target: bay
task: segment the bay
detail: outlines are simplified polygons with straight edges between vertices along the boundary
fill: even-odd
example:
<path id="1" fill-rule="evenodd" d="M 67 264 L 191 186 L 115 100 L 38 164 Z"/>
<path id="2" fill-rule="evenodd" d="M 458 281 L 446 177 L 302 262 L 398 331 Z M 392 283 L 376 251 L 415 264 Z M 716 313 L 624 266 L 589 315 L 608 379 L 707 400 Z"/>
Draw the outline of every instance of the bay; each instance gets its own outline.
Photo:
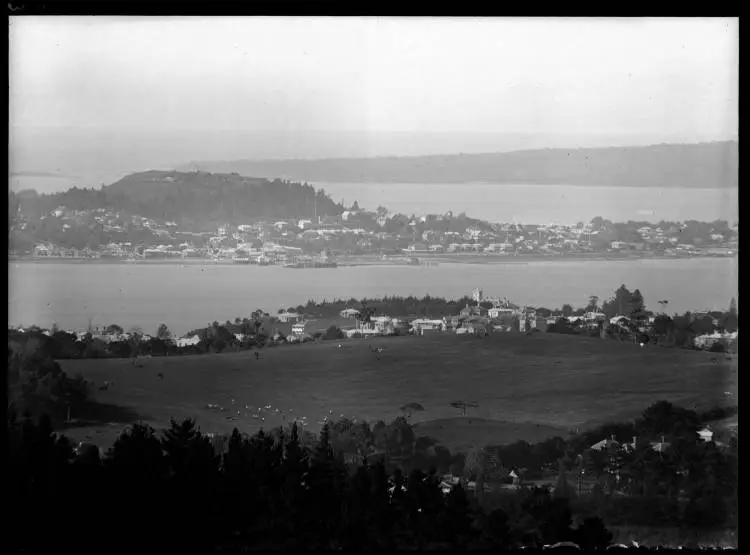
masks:
<path id="1" fill-rule="evenodd" d="M 544 223 L 574 224 L 579 221 L 588 222 L 596 215 L 614 221 L 646 221 L 656 223 L 661 220 L 674 221 L 696 220 L 711 221 L 722 219 L 732 222 L 738 219 L 738 189 L 723 189 L 713 188 L 687 189 L 674 187 L 652 188 L 636 187 L 601 187 L 570 185 L 527 185 L 480 183 L 450 184 L 409 183 L 347 183 L 313 182 L 315 188 L 323 188 L 337 203 L 343 199 L 348 207 L 356 200 L 360 207 L 375 210 L 380 204 L 392 211 L 409 215 L 444 214 L 450 210 L 456 215 L 464 211 L 468 216 L 493 222 Z"/>
<path id="2" fill-rule="evenodd" d="M 9 325 L 31 325 L 50 326 L 55 323 L 62 328 L 86 328 L 90 322 L 94 325 L 118 324 L 126 329 L 137 326 L 149 333 L 155 333 L 159 324 L 164 323 L 175 333 L 182 334 L 210 322 L 245 317 L 258 307 L 272 313 L 281 308 L 305 303 L 310 299 L 380 297 L 387 295 L 425 295 L 458 298 L 479 287 L 489 296 L 505 296 L 517 303 L 556 308 L 568 302 L 575 307 L 584 306 L 591 294 L 606 300 L 622 283 L 631 289 L 639 288 L 650 308 L 659 309 L 658 300 L 669 300 L 669 312 L 705 309 L 726 309 L 738 289 L 738 258 L 692 258 L 613 261 L 609 260 L 567 260 L 518 262 L 490 264 L 441 264 L 437 266 L 357 266 L 332 269 L 298 270 L 276 267 L 185 264 L 51 263 L 9 262 Z"/>

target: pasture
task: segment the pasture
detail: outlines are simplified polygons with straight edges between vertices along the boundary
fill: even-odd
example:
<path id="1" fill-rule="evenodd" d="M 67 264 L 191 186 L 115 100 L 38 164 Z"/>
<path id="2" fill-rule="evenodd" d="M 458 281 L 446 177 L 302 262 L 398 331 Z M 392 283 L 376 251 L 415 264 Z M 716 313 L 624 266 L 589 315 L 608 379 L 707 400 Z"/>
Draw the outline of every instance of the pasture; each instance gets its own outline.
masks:
<path id="1" fill-rule="evenodd" d="M 143 367 L 134 366 L 130 360 L 63 360 L 59 363 L 69 375 L 81 374 L 98 385 L 108 380 L 112 384 L 107 391 L 94 390 L 98 401 L 138 413 L 132 416 L 161 430 L 171 419 L 195 418 L 203 432 L 255 431 L 305 417 L 306 429 L 318 431 L 323 418 L 354 417 L 371 421 L 390 420 L 402 414 L 398 408 L 413 401 L 425 408 L 410 417 L 420 435 L 431 435 L 451 449 L 464 449 L 474 443 L 531 441 L 609 420 L 634 418 L 651 403 L 663 399 L 690 408 L 702 408 L 730 402 L 737 405 L 737 358 L 718 354 L 636 345 L 608 340 L 540 333 L 531 335 L 500 333 L 484 338 L 440 334 L 421 337 L 396 337 L 371 340 L 328 341 L 261 349 L 258 361 L 252 351 L 211 355 L 164 357 L 143 360 Z M 67 436 L 108 446 L 129 422 L 113 417 L 90 427 L 65 430 Z M 448 404 L 459 399 L 478 403 L 464 415 Z M 385 348 L 379 361 L 369 346 Z"/>

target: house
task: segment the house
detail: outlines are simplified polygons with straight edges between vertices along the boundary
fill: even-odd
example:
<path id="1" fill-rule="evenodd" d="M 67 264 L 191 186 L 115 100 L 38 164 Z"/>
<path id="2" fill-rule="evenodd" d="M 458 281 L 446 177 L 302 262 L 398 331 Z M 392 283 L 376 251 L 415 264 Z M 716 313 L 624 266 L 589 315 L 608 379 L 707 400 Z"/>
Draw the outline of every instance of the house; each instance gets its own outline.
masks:
<path id="1" fill-rule="evenodd" d="M 53 252 L 52 246 L 41 244 L 34 247 L 34 256 L 51 256 Z"/>
<path id="2" fill-rule="evenodd" d="M 612 318 L 610 318 L 609 323 L 613 325 L 618 325 L 622 326 L 627 325 L 630 321 L 630 319 L 625 316 L 624 316 L 619 315 Z"/>
<path id="3" fill-rule="evenodd" d="M 600 322 L 606 320 L 606 314 L 599 312 L 590 311 L 584 314 L 583 318 L 588 322 Z"/>
<path id="4" fill-rule="evenodd" d="M 504 252 L 512 249 L 513 245 L 510 243 L 491 243 L 485 248 L 485 252 L 491 253 L 500 252 Z"/>
<path id="5" fill-rule="evenodd" d="M 341 317 L 348 318 L 354 318 L 360 315 L 360 311 L 356 309 L 352 308 L 348 308 L 343 310 L 339 313 Z"/>
<path id="6" fill-rule="evenodd" d="M 613 434 L 610 438 L 602 440 L 591 446 L 590 449 L 596 451 L 606 451 L 612 449 L 621 449 L 621 444 L 615 439 Z"/>
<path id="7" fill-rule="evenodd" d="M 701 440 L 705 442 L 712 442 L 714 433 L 709 427 L 705 427 L 697 432 Z"/>
<path id="8" fill-rule="evenodd" d="M 620 241 L 614 241 L 612 242 L 611 243 L 611 248 L 615 250 L 620 250 L 628 248 L 628 244 L 626 242 Z"/>
<path id="9" fill-rule="evenodd" d="M 180 348 L 197 345 L 200 341 L 200 337 L 198 335 L 194 335 L 190 337 L 184 337 L 176 339 L 176 346 Z"/>
<path id="10" fill-rule="evenodd" d="M 421 334 L 425 331 L 445 331 L 447 328 L 447 321 L 444 319 L 415 319 L 410 323 L 412 332 Z"/>
<path id="11" fill-rule="evenodd" d="M 497 307 L 493 307 L 488 310 L 488 316 L 492 319 L 496 319 L 500 318 L 505 315 L 511 315 L 516 311 L 511 308 Z"/>
<path id="12" fill-rule="evenodd" d="M 292 335 L 297 336 L 303 336 L 305 333 L 305 322 L 301 321 L 296 323 L 292 326 L 291 331 Z"/>
<path id="13" fill-rule="evenodd" d="M 403 250 L 406 252 L 427 252 L 428 250 L 425 244 L 421 243 L 415 243 L 410 245 L 405 249 Z"/>
<path id="14" fill-rule="evenodd" d="M 438 244 L 434 244 L 429 246 L 429 251 L 432 253 L 440 253 L 444 251 L 444 247 L 442 245 Z"/>
<path id="15" fill-rule="evenodd" d="M 302 318 L 302 316 L 295 312 L 284 311 L 284 312 L 278 314 L 277 317 L 279 321 L 285 323 L 292 322 L 296 322 Z"/>

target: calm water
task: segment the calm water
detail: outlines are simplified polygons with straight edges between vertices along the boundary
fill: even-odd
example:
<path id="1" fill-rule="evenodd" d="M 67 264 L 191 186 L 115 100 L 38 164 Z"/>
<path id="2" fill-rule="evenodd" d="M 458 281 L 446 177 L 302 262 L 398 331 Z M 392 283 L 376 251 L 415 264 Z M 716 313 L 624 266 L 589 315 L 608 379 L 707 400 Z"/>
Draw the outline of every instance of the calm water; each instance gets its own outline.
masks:
<path id="1" fill-rule="evenodd" d="M 445 213 L 451 209 L 455 215 L 463 211 L 469 216 L 490 221 L 514 221 L 524 223 L 568 223 L 587 222 L 597 215 L 615 221 L 682 221 L 690 219 L 709 221 L 720 219 L 731 221 L 738 219 L 738 189 L 698 189 L 615 187 L 597 187 L 566 185 L 433 184 L 351 184 L 314 182 L 315 187 L 325 189 L 337 203 L 343 198 L 348 206 L 356 199 L 363 208 L 374 209 L 381 204 L 392 211 L 407 214 Z"/>
<path id="2" fill-rule="evenodd" d="M 85 328 L 90 321 L 95 325 L 119 324 L 127 329 L 136 326 L 154 334 L 159 324 L 165 322 L 173 332 L 181 334 L 212 321 L 245 317 L 258 307 L 274 313 L 280 306 L 295 306 L 311 299 L 378 297 L 385 295 L 430 295 L 456 298 L 470 293 L 474 287 L 482 287 L 487 295 L 506 296 L 515 302 L 554 308 L 567 303 L 583 307 L 591 294 L 608 299 L 620 284 L 640 289 L 650 307 L 658 309 L 657 301 L 668 299 L 670 311 L 725 308 L 737 293 L 737 259 L 684 259 L 678 260 L 604 261 L 559 261 L 485 265 L 442 264 L 436 267 L 353 267 L 324 270 L 295 270 L 278 267 L 215 265 L 202 271 L 200 265 L 132 264 L 82 264 L 9 262 L 9 324 L 15 324 Z"/>

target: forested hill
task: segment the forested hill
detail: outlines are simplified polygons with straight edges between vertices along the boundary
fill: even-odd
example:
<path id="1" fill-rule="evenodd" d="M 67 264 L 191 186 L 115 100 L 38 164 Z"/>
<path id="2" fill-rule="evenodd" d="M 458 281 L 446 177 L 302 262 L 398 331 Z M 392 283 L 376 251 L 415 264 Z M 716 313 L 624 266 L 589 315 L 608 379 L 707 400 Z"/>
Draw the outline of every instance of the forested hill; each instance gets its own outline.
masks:
<path id="1" fill-rule="evenodd" d="M 729 188 L 738 186 L 738 143 L 733 141 L 692 144 L 668 144 L 639 147 L 528 150 L 504 153 L 346 159 L 195 162 L 184 167 L 209 171 L 236 172 L 246 175 L 280 176 L 290 179 L 337 182 L 465 183 L 470 182 L 591 185 L 602 186 L 699 188 Z"/>
<path id="2" fill-rule="evenodd" d="M 24 213 L 30 216 L 45 214 L 61 205 L 76 211 L 106 208 L 160 220 L 174 221 L 180 225 L 199 226 L 216 222 L 233 222 L 257 218 L 313 218 L 316 210 L 319 215 L 339 215 L 344 208 L 310 185 L 276 179 L 272 181 L 260 178 L 249 178 L 234 174 L 223 174 L 196 172 L 149 171 L 129 175 L 113 184 L 99 190 L 74 188 L 62 193 L 47 195 L 21 194 L 18 200 L 22 203 Z"/>

